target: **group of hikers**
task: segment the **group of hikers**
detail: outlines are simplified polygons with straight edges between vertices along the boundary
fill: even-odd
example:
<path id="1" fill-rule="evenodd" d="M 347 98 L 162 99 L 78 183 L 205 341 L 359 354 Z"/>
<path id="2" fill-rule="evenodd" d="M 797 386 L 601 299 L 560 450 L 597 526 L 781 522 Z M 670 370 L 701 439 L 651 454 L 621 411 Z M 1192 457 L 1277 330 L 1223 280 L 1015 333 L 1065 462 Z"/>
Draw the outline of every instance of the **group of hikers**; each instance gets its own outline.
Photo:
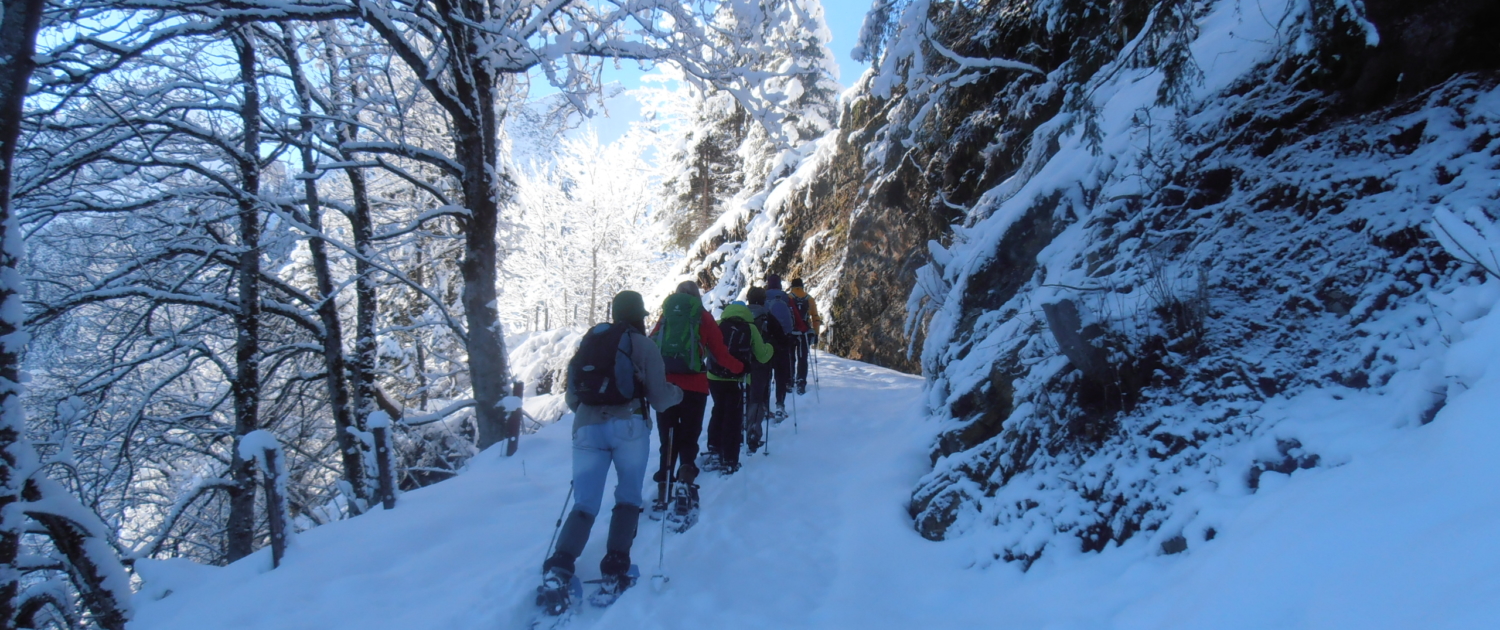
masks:
<path id="1" fill-rule="evenodd" d="M 630 551 L 644 506 L 644 477 L 649 457 L 650 409 L 655 409 L 660 446 L 658 468 L 653 477 L 658 490 L 651 507 L 654 512 L 697 515 L 699 473 L 705 468 L 730 476 L 739 470 L 742 446 L 753 454 L 766 446 L 767 424 L 785 419 L 787 395 L 806 393 L 809 361 L 822 327 L 815 303 L 796 278 L 784 292 L 780 276 L 772 274 L 745 292 L 744 299 L 725 306 L 717 322 L 704 306 L 698 284 L 685 280 L 664 301 L 654 327 L 646 328 L 647 311 L 641 294 L 625 290 L 612 299 L 610 321 L 589 329 L 568 365 L 566 402 L 573 411 L 573 508 L 563 520 L 552 552 L 544 563 L 538 602 L 551 614 L 560 614 L 569 605 L 569 585 L 575 583 L 575 561 L 583 550 L 601 506 L 607 473 L 612 464 L 616 471 L 615 504 L 611 512 L 605 555 L 600 564 L 604 594 L 614 596 L 632 584 Z M 708 424 L 707 451 L 700 465 L 699 444 L 709 397 L 715 402 Z"/>

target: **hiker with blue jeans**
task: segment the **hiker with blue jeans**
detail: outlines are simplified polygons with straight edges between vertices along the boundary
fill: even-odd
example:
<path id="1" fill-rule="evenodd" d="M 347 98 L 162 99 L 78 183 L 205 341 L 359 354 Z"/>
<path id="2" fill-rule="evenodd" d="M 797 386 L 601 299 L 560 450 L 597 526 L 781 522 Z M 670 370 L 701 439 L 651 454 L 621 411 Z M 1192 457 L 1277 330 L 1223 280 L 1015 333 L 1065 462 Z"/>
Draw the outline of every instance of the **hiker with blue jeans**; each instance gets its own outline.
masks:
<path id="1" fill-rule="evenodd" d="M 642 487 L 650 454 L 649 441 L 651 425 L 645 404 L 661 412 L 682 401 L 682 390 L 666 381 L 662 359 L 656 345 L 646 336 L 644 320 L 647 314 L 642 297 L 634 291 L 623 291 L 612 300 L 613 324 L 600 324 L 589 331 L 569 365 L 566 402 L 575 411 L 573 429 L 573 482 L 575 501 L 558 537 L 556 551 L 544 562 L 545 585 L 554 582 L 565 585 L 575 572 L 575 561 L 584 548 L 601 506 L 608 469 L 613 465 L 617 475 L 615 499 L 601 572 L 606 577 L 624 576 L 630 567 L 630 552 L 644 501 Z"/>

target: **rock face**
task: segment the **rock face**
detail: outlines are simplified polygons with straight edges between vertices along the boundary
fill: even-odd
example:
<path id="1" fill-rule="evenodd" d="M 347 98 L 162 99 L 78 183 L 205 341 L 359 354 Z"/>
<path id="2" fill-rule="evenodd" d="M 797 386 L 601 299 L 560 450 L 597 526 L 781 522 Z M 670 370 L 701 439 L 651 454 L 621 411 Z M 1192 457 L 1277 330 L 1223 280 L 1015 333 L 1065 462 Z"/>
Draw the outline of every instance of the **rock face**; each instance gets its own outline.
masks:
<path id="1" fill-rule="evenodd" d="M 1430 422 L 1453 383 L 1429 367 L 1472 313 L 1449 306 L 1487 286 L 1482 272 L 1451 257 L 1431 234 L 1434 210 L 1495 209 L 1500 172 L 1500 3 L 1483 1 L 1315 0 L 1311 3 L 1223 0 L 1112 3 L 1104 13 L 1083 2 L 1024 3 L 1003 1 L 973 7 L 923 1 L 889 17 L 882 55 L 845 106 L 840 132 L 803 151 L 757 202 L 697 243 L 694 272 L 733 291 L 769 270 L 806 278 L 833 321 L 829 348 L 841 354 L 926 375 L 929 417 L 936 425 L 931 471 L 914 490 L 909 508 L 916 530 L 935 541 L 986 529 L 993 559 L 1030 565 L 1048 549 L 1069 544 L 1093 552 L 1143 535 L 1161 553 L 1179 553 L 1214 537 L 1218 509 L 1252 497 L 1266 475 L 1284 475 L 1357 456 L 1340 436 Z"/>
<path id="2" fill-rule="evenodd" d="M 924 181 L 909 172 L 870 183 L 863 150 L 871 134 L 885 124 L 884 112 L 867 99 L 844 107 L 840 131 L 803 150 L 807 155 L 790 162 L 782 178 L 769 190 L 750 197 L 749 208 L 729 216 L 696 243 L 689 257 L 689 271 L 704 286 L 719 287 L 712 295 L 725 302 L 748 284 L 761 284 L 766 273 L 805 278 L 827 324 L 826 349 L 843 356 L 913 373 L 920 369 L 905 328 L 905 305 L 916 269 L 927 261 L 925 243 L 942 235 L 947 226 L 942 217 L 926 212 Z"/>

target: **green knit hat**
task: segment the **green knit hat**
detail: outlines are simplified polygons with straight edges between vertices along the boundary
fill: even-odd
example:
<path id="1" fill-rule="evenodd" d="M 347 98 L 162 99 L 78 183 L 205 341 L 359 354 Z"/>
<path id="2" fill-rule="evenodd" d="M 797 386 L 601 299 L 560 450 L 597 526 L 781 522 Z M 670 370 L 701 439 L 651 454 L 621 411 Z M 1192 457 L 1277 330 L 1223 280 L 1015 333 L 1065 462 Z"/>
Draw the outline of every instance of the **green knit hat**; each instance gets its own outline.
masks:
<path id="1" fill-rule="evenodd" d="M 642 297 L 638 292 L 626 290 L 619 293 L 611 300 L 612 317 L 615 322 L 638 322 L 644 320 L 648 314 Z"/>

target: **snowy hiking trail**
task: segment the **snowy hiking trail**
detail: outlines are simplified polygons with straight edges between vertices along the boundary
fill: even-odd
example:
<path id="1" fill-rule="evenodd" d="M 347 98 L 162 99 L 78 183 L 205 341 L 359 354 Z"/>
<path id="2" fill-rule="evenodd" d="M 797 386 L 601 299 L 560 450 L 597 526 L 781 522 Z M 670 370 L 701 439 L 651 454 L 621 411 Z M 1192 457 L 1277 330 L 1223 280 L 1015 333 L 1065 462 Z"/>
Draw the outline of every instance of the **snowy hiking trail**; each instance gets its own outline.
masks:
<path id="1" fill-rule="evenodd" d="M 567 628 L 1246 628 L 1489 628 L 1500 615 L 1500 492 L 1500 425 L 1489 411 L 1500 407 L 1500 369 L 1486 376 L 1487 385 L 1460 396 L 1433 422 L 1364 458 L 1336 468 L 1265 477 L 1261 493 L 1227 510 L 1217 538 L 1179 555 L 1162 556 L 1139 537 L 1097 555 L 1053 548 L 1026 574 L 1012 564 L 975 561 L 990 554 L 983 531 L 938 544 L 916 535 L 903 508 L 915 481 L 929 470 L 927 448 L 938 426 L 920 420 L 921 379 L 822 354 L 822 392 L 797 398 L 800 432 L 788 421 L 772 430 L 772 456 L 750 456 L 733 477 L 702 476 L 702 520 L 685 534 L 667 534 L 667 588 L 657 594 L 648 583 L 656 568 L 660 523 L 644 518 L 633 554 L 644 580 L 607 610 L 585 609 Z M 301 533 L 280 569 L 270 570 L 266 550 L 228 568 L 203 567 L 183 561 L 143 562 L 145 580 L 132 630 L 204 629 L 514 629 L 529 623 L 539 568 L 569 483 L 569 428 L 566 420 L 525 438 L 518 457 L 507 459 L 487 450 L 459 477 L 403 496 L 398 507 Z M 596 578 L 607 517 L 601 519 L 578 566 L 583 579 Z"/>
<path id="2" fill-rule="evenodd" d="M 877 527 L 931 546 L 913 533 L 902 508 L 910 484 L 924 472 L 922 423 L 914 421 L 921 380 L 914 377 L 824 355 L 820 359 L 821 391 L 796 398 L 797 425 L 791 418 L 771 430 L 769 455 L 745 456 L 742 471 L 729 478 L 706 472 L 700 479 L 702 510 L 700 522 L 685 534 L 667 534 L 667 589 L 655 594 L 647 578 L 607 611 L 586 610 L 569 627 L 639 627 L 645 618 L 655 627 L 788 627 L 812 622 L 830 600 L 863 600 L 861 555 L 876 560 L 865 531 Z M 524 437 L 518 457 L 505 459 L 492 449 L 478 456 L 460 477 L 402 496 L 399 507 L 301 533 L 281 569 L 266 571 L 265 553 L 223 570 L 180 562 L 154 563 L 142 573 L 164 576 L 145 590 L 149 597 L 171 587 L 173 595 L 143 608 L 133 628 L 516 628 L 529 620 L 541 562 L 570 481 L 570 418 Z M 661 524 L 643 517 L 632 556 L 646 578 L 656 571 Z M 578 566 L 583 579 L 596 578 L 614 482 L 611 472 L 603 512 Z M 234 599 L 199 595 L 233 588 Z M 874 447 L 900 445 L 898 453 Z M 676 619 L 655 613 L 676 610 Z M 655 496 L 648 478 L 646 496 Z"/>

